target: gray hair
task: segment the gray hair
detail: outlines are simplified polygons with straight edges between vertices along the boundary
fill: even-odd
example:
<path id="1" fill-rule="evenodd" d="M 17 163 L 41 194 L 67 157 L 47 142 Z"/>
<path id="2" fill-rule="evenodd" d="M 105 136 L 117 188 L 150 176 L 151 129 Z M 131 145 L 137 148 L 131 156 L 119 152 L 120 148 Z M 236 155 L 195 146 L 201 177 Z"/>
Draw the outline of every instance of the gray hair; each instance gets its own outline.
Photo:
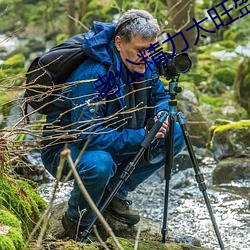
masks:
<path id="1" fill-rule="evenodd" d="M 160 29 L 157 20 L 148 12 L 144 10 L 139 10 L 131 9 L 133 10 L 129 10 L 122 15 L 119 19 L 116 28 L 116 36 L 120 36 L 124 41 L 126 43 L 130 42 L 134 36 L 139 35 L 144 39 L 151 40 L 155 39 L 160 33 Z"/>

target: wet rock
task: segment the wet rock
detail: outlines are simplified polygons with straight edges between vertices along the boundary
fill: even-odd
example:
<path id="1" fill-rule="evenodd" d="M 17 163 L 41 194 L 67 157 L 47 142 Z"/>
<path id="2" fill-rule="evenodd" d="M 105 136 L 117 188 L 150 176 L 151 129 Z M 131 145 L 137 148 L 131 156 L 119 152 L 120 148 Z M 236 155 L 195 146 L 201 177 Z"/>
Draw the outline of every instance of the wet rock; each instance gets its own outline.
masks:
<path id="1" fill-rule="evenodd" d="M 206 147 L 207 142 L 208 144 L 209 134 L 209 129 L 210 125 L 201 112 L 197 106 L 187 101 L 181 101 L 181 105 L 180 109 L 184 115 L 185 117 L 185 121 L 192 145 L 199 147 L 207 148 Z"/>
<path id="2" fill-rule="evenodd" d="M 40 151 L 33 151 L 28 155 L 23 155 L 17 160 L 12 160 L 11 164 L 13 168 L 14 171 L 18 174 L 26 178 L 27 179 L 34 180 L 32 181 L 42 184 L 40 183 L 45 183 L 52 180 L 51 176 L 44 167 L 41 161 L 40 155 Z"/>
<path id="3" fill-rule="evenodd" d="M 190 185 L 190 177 L 193 176 L 193 169 L 190 168 L 183 171 L 181 171 L 173 175 L 171 179 L 170 186 L 172 189 L 176 189 L 185 187 Z"/>
<path id="4" fill-rule="evenodd" d="M 219 162 L 213 172 L 213 183 L 216 184 L 227 183 L 233 180 L 248 179 L 250 178 L 250 158 L 228 158 Z"/>

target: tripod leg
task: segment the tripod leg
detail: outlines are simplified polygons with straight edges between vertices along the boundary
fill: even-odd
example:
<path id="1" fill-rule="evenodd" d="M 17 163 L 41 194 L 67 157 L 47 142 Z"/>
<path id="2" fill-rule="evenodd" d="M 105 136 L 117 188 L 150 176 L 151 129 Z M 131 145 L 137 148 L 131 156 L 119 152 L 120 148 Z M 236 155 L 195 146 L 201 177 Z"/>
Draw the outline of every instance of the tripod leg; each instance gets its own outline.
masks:
<path id="1" fill-rule="evenodd" d="M 224 250 L 225 248 L 223 244 L 219 230 L 213 213 L 212 209 L 206 190 L 206 184 L 205 184 L 203 175 L 200 170 L 198 164 L 197 160 L 194 153 L 190 140 L 188 131 L 187 130 L 183 114 L 180 112 L 178 112 L 177 115 L 178 120 L 184 137 L 189 155 L 194 168 L 196 180 L 199 186 L 199 188 L 202 193 L 208 210 L 213 226 L 216 235 L 220 246 L 221 250 Z"/>
<path id="2" fill-rule="evenodd" d="M 169 131 L 166 140 L 166 146 L 167 152 L 165 164 L 165 188 L 164 207 L 163 221 L 162 234 L 162 242 L 165 243 L 166 241 L 166 237 L 168 230 L 167 226 L 168 212 L 169 189 L 170 180 L 172 175 L 172 171 L 174 163 L 174 124 L 175 120 L 174 116 L 170 114 L 168 120 L 169 118 Z"/>

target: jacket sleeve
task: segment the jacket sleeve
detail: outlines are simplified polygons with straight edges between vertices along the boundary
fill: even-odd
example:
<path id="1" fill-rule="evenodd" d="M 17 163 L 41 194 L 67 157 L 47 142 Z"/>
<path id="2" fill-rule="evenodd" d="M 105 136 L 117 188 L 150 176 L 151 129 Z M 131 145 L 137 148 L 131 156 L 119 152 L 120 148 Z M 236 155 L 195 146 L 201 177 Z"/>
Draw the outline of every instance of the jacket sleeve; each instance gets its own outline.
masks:
<path id="1" fill-rule="evenodd" d="M 136 153 L 140 147 L 140 144 L 143 140 L 146 133 L 144 129 L 139 129 L 135 130 L 129 129 L 124 129 L 120 130 L 111 128 L 104 125 L 113 117 L 106 117 L 106 111 L 105 102 L 98 94 L 94 86 L 93 81 L 84 82 L 79 84 L 76 84 L 68 89 L 66 101 L 71 110 L 70 112 L 71 122 L 71 129 L 76 136 L 79 147 L 83 147 L 85 143 L 89 143 L 87 145 L 88 150 L 102 150 L 115 155 L 120 155 Z M 85 74 L 86 69 L 81 72 L 81 68 L 74 74 L 81 75 L 80 79 L 89 79 L 89 72 Z M 93 68 L 93 72 L 97 72 L 101 75 L 105 75 L 105 71 L 99 68 Z M 72 76 L 69 81 L 72 79 L 77 80 L 77 76 Z"/>

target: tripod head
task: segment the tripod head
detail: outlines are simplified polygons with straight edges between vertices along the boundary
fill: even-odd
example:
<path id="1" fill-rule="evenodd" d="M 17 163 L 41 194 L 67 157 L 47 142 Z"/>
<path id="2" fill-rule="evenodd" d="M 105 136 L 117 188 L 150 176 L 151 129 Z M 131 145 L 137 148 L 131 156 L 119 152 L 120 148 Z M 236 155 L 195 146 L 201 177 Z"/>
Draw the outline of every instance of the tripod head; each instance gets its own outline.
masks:
<path id="1" fill-rule="evenodd" d="M 175 96 L 182 91 L 182 88 L 178 86 L 178 84 L 179 78 L 181 73 L 188 73 L 190 70 L 192 66 L 192 62 L 188 54 L 186 53 L 182 53 L 175 55 L 174 54 L 174 53 L 169 52 L 165 52 L 166 57 L 168 58 L 168 62 L 163 64 L 164 63 L 160 63 L 158 69 L 157 73 L 161 76 L 165 76 L 166 80 L 170 80 L 169 85 L 169 90 L 170 98 L 171 100 L 175 99 Z"/>
<path id="2" fill-rule="evenodd" d="M 170 82 L 169 83 L 169 87 L 168 91 L 170 95 L 170 100 L 176 99 L 175 98 L 175 96 L 179 93 L 181 93 L 182 89 L 179 85 L 178 87 L 179 76 L 175 77 L 177 78 L 172 78 Z"/>

